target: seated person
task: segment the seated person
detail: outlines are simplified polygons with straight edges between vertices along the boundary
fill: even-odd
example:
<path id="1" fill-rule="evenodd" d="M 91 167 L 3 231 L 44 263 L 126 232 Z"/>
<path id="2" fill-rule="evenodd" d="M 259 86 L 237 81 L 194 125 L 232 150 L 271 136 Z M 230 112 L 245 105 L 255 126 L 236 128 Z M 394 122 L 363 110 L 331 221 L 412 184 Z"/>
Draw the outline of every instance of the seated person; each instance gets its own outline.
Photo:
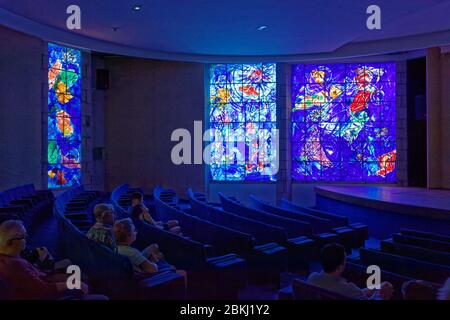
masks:
<path id="1" fill-rule="evenodd" d="M 181 270 L 178 271 L 164 260 L 164 256 L 160 253 L 159 248 L 155 243 L 149 246 L 141 252 L 130 245 L 136 240 L 136 235 L 137 233 L 134 225 L 130 217 L 116 221 L 114 225 L 114 233 L 117 244 L 118 253 L 128 257 L 137 275 L 152 274 L 162 271 L 171 270 L 185 276 L 185 272 Z"/>
<path id="2" fill-rule="evenodd" d="M 0 226 L 0 278 L 4 280 L 7 284 L 8 290 L 7 298 L 14 299 L 55 299 L 71 294 L 67 287 L 66 281 L 53 281 L 44 273 L 39 270 L 26 260 L 20 257 L 21 252 L 25 249 L 27 236 L 26 230 L 21 221 L 17 220 L 9 220 L 3 222 Z M 88 295 L 88 286 L 81 282 L 81 293 L 84 298 Z"/>
<path id="3" fill-rule="evenodd" d="M 406 282 L 402 286 L 402 294 L 404 300 L 435 300 L 436 295 L 434 287 L 428 282 L 421 280 L 411 280 Z"/>
<path id="4" fill-rule="evenodd" d="M 389 282 L 382 282 L 380 290 L 361 289 L 354 284 L 347 282 L 347 280 L 341 276 L 345 268 L 346 260 L 346 256 L 345 247 L 334 243 L 324 246 L 321 252 L 321 261 L 323 270 L 320 273 L 314 272 L 309 275 L 307 282 L 311 284 L 340 294 L 351 298 L 360 299 L 380 299 L 387 300 L 392 297 L 393 287 Z"/>
<path id="5" fill-rule="evenodd" d="M 56 272 L 62 269 L 65 273 L 65 269 L 72 263 L 69 259 L 64 259 L 56 262 L 46 247 L 42 247 L 32 248 L 27 246 L 20 254 L 21 257 L 29 262 L 42 271 L 48 273 Z M 10 220 L 20 220 L 18 216 L 14 214 L 2 214 L 0 217 L 0 225 L 4 222 Z"/>
<path id="6" fill-rule="evenodd" d="M 157 222 L 156 223 L 149 213 L 147 208 L 145 205 L 141 204 L 137 204 L 132 207 L 131 213 L 131 217 L 134 219 L 142 220 L 150 224 L 163 229 L 167 231 L 169 231 L 179 235 L 182 235 L 180 226 L 178 225 L 178 221 L 176 220 L 170 220 L 166 223 L 160 222 L 161 221 Z"/>
<path id="7" fill-rule="evenodd" d="M 98 203 L 94 208 L 94 215 L 96 222 L 90 229 L 87 233 L 87 236 L 89 239 L 104 245 L 108 247 L 113 251 L 117 252 L 116 242 L 114 236 L 113 229 L 114 219 L 115 219 L 113 206 L 105 203 Z"/>

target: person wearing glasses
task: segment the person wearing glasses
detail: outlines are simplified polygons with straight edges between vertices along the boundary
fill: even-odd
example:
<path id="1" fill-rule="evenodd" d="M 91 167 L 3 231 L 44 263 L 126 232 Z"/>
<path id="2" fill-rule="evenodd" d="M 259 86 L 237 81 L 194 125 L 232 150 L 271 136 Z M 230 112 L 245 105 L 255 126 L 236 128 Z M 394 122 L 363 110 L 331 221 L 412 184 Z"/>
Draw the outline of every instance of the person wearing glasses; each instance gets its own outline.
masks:
<path id="1" fill-rule="evenodd" d="M 57 261 L 55 260 L 47 248 L 43 246 L 41 247 L 32 247 L 26 246 L 26 248 L 21 252 L 20 256 L 32 264 L 40 270 L 48 274 L 53 273 L 57 273 L 63 270 L 64 274 L 67 267 L 72 264 L 69 259 L 65 259 Z M 0 217 L 0 225 L 4 222 L 10 220 L 20 220 L 16 214 L 2 214 Z"/>
<path id="2" fill-rule="evenodd" d="M 27 231 L 20 220 L 6 220 L 0 226 L 0 278 L 7 284 L 8 298 L 16 300 L 27 299 L 55 299 L 68 295 L 68 289 L 65 281 L 61 282 L 51 281 L 45 272 L 41 271 L 20 256 L 21 252 L 26 248 Z M 82 282 L 81 289 L 83 297 L 88 296 L 88 286 Z"/>

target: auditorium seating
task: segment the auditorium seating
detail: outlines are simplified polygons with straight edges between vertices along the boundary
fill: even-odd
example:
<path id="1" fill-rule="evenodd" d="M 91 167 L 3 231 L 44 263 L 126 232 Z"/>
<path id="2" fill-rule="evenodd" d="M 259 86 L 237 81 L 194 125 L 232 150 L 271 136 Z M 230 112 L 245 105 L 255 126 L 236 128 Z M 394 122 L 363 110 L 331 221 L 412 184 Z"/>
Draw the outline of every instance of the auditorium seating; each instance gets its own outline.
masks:
<path id="1" fill-rule="evenodd" d="M 377 265 L 383 270 L 407 276 L 412 278 L 424 280 L 437 284 L 442 284 L 450 275 L 450 266 L 435 264 L 407 257 L 380 251 L 382 250 L 372 249 L 360 248 L 360 258 L 359 262 L 364 265 Z"/>
<path id="2" fill-rule="evenodd" d="M 99 202 L 101 198 L 101 193 L 98 191 L 88 191 L 84 190 L 83 186 L 78 186 L 70 190 L 71 197 L 65 204 L 63 211 L 66 218 L 70 220 L 72 224 L 78 228 L 82 232 L 87 232 L 95 222 L 92 212 L 94 205 Z"/>
<path id="3" fill-rule="evenodd" d="M 36 190 L 33 184 L 27 184 L 6 190 L 0 193 L 0 214 L 5 213 L 12 213 L 17 215 L 24 223 L 27 228 L 40 217 L 47 214 L 51 213 L 54 201 L 54 197 L 52 192 L 48 190 Z"/>
<path id="4" fill-rule="evenodd" d="M 201 201 L 198 199 L 205 200 L 204 196 L 189 189 L 188 192 L 188 198 L 191 204 L 191 208 L 188 212 L 190 214 L 219 225 L 251 235 L 254 239 L 253 249 L 247 257 L 246 255 L 250 272 L 249 273 L 250 280 L 257 282 L 266 282 L 275 283 L 278 287 L 280 280 L 280 273 L 287 271 L 288 263 L 288 257 L 286 248 L 278 244 L 285 241 L 285 234 L 283 229 L 265 224 L 260 222 L 235 215 Z"/>
<path id="5" fill-rule="evenodd" d="M 252 208 L 246 207 L 233 198 L 224 196 L 222 193 L 218 193 L 224 210 L 231 212 L 237 215 L 262 222 L 271 225 L 277 226 L 285 230 L 286 236 L 285 241 L 281 244 L 287 247 L 289 252 L 289 269 L 293 271 L 308 271 L 310 261 L 318 257 L 319 249 L 319 244 L 313 238 L 313 232 L 310 224 L 286 218 L 281 217 Z M 336 235 L 329 234 L 330 237 L 336 238 Z"/>
<path id="6" fill-rule="evenodd" d="M 421 247 L 433 250 L 441 251 L 445 252 L 450 253 L 450 242 L 446 242 L 427 238 L 421 238 L 410 235 L 403 234 L 397 233 L 393 233 L 392 237 L 395 242 L 410 245 Z"/>
<path id="7" fill-rule="evenodd" d="M 61 243 L 64 255 L 81 268 L 81 271 L 89 277 L 90 284 L 97 290 L 107 295 L 113 299 L 183 299 L 185 295 L 185 287 L 183 277 L 173 272 L 165 271 L 144 279 L 139 279 L 135 276 L 130 262 L 128 258 L 113 252 L 108 248 L 102 245 L 88 239 L 67 217 L 65 210 L 75 208 L 67 204 L 83 203 L 92 193 L 84 190 L 80 187 L 76 187 L 61 194 L 56 200 L 54 209 L 54 213 L 60 227 L 62 236 Z"/>
<path id="8" fill-rule="evenodd" d="M 385 252 L 408 257 L 419 260 L 422 260 L 427 262 L 445 265 L 450 266 L 450 253 L 416 246 L 396 242 L 393 238 L 392 238 L 381 241 L 381 250 Z"/>
<path id="9" fill-rule="evenodd" d="M 329 291 L 306 284 L 302 279 L 294 279 L 292 284 L 279 290 L 278 297 L 279 300 L 337 300 L 348 300 L 350 298 L 334 293 L 330 296 Z M 361 265 L 349 262 L 347 262 L 345 270 L 342 276 L 349 282 L 353 283 L 360 288 L 365 288 L 368 276 L 366 266 Z M 382 281 L 388 281 L 393 285 L 394 289 L 392 300 L 402 300 L 402 285 L 407 281 L 412 280 L 412 278 L 383 270 L 381 272 L 381 277 Z M 300 281 L 302 285 L 298 288 L 295 287 L 296 281 Z M 299 289 L 303 290 L 303 294 L 297 293 L 294 291 Z M 324 292 L 324 296 L 316 295 Z"/>
<path id="10" fill-rule="evenodd" d="M 294 300 L 356 300 L 334 292 L 312 285 L 300 279 L 295 279 L 292 284 L 293 290 L 292 296 Z"/>
<path id="11" fill-rule="evenodd" d="M 344 216 L 335 214 L 328 212 L 323 211 L 312 208 L 301 206 L 285 199 L 282 199 L 280 203 L 281 208 L 283 208 L 310 215 L 329 220 L 334 228 L 338 228 L 345 227 L 353 229 L 355 233 L 355 247 L 364 247 L 365 242 L 369 237 L 368 226 L 364 224 L 357 222 L 349 223 L 348 218 Z"/>
<path id="12" fill-rule="evenodd" d="M 167 211 L 165 203 L 161 201 L 159 194 L 155 201 L 162 210 L 157 210 L 166 212 L 160 216 L 176 215 L 180 218 L 179 214 L 185 215 L 180 223 L 184 237 L 169 232 L 141 221 L 134 221 L 138 231 L 135 247 L 142 249 L 152 243 L 157 243 L 170 262 L 178 268 L 186 270 L 188 274 L 188 297 L 198 299 L 236 299 L 239 289 L 246 285 L 247 280 L 245 260 L 223 247 L 230 235 L 227 231 L 227 237 L 219 243 L 220 237 L 228 230 L 220 230 L 212 225 L 207 226 L 203 224 L 206 229 L 202 232 L 200 228 L 196 230 L 190 229 L 195 222 L 189 222 L 187 215 L 176 209 L 177 213 Z M 126 194 L 130 194 L 127 190 L 127 186 L 122 185 L 115 189 L 112 194 L 113 203 L 119 216 L 127 216 L 127 211 L 114 200 L 122 198 Z M 245 244 L 238 250 L 245 250 L 249 246 Z M 222 255 L 217 254 L 217 251 L 228 250 Z M 248 238 L 245 234 L 237 243 Z M 219 245 L 216 249 L 212 243 Z"/>
<path id="13" fill-rule="evenodd" d="M 278 216 L 296 220 L 303 222 L 310 223 L 313 229 L 315 238 L 319 241 L 322 246 L 328 243 L 338 242 L 346 247 L 347 251 L 351 253 L 351 249 L 358 246 L 361 241 L 357 236 L 354 230 L 348 227 L 341 227 L 333 228 L 332 222 L 328 219 L 323 218 L 288 209 L 278 207 L 267 202 L 250 195 L 250 204 L 255 208 Z M 331 238 L 329 234 L 336 234 L 337 236 Z"/>
<path id="14" fill-rule="evenodd" d="M 450 237 L 448 236 L 434 233 L 415 230 L 405 228 L 401 228 L 400 233 L 404 235 L 407 235 L 419 238 L 422 238 L 434 240 L 443 242 L 447 242 L 450 243 Z"/>

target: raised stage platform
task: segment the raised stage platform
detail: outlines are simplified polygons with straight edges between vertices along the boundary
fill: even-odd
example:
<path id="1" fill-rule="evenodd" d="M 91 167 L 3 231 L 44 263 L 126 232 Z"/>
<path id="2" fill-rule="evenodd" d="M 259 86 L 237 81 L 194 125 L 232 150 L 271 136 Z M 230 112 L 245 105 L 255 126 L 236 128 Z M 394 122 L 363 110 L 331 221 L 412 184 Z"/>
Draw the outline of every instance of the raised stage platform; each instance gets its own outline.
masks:
<path id="1" fill-rule="evenodd" d="M 316 207 L 325 211 L 334 212 L 348 216 L 351 221 L 359 221 L 368 224 L 372 235 L 383 238 L 403 228 L 411 228 L 450 235 L 450 190 L 430 190 L 422 188 L 417 188 L 382 186 L 368 186 L 341 185 L 337 186 L 319 186 L 315 187 L 316 197 Z"/>

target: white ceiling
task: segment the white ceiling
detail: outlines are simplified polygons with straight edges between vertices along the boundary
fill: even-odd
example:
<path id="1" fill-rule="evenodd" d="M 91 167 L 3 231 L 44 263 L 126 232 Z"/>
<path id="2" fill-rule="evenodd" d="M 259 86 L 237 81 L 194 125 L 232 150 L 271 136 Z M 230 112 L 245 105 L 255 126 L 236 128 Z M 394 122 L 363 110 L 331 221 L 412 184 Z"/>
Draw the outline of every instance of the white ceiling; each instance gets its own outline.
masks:
<path id="1" fill-rule="evenodd" d="M 88 0 L 0 0 L 0 24 L 53 41 L 58 41 L 99 51 L 158 58 L 207 61 L 260 56 L 276 60 L 290 60 L 305 57 L 331 57 L 338 54 L 350 56 L 387 53 L 421 48 L 432 45 L 450 44 L 450 1 L 434 0 L 379 0 L 375 1 L 355 0 L 243 0 Z M 371 3 L 381 6 L 382 30 L 367 30 L 366 25 L 366 9 Z M 66 27 L 66 7 L 75 3 L 81 7 L 81 30 L 69 31 Z M 142 4 L 142 10 L 138 12 L 132 10 L 132 6 L 137 3 Z M 266 29 L 258 32 L 257 27 L 267 25 Z"/>

